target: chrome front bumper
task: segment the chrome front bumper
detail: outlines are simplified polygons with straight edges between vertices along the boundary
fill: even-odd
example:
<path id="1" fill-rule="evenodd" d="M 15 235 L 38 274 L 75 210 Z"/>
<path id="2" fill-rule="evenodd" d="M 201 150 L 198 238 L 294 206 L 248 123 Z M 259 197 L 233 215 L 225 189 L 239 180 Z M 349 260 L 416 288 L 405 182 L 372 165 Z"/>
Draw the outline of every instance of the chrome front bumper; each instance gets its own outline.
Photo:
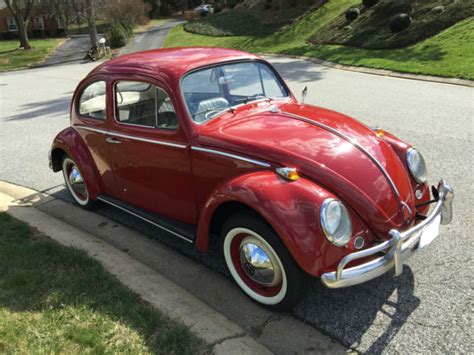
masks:
<path id="1" fill-rule="evenodd" d="M 417 250 L 423 231 L 436 223 L 445 225 L 450 223 L 452 219 L 452 202 L 454 195 L 453 189 L 443 179 L 438 184 L 437 190 L 439 195 L 439 198 L 435 206 L 428 216 L 422 222 L 403 232 L 393 229 L 390 232 L 391 239 L 375 246 L 367 249 L 352 253 L 344 257 L 339 263 L 336 271 L 324 273 L 321 277 L 323 284 L 330 288 L 342 288 L 362 283 L 375 278 L 395 268 L 395 276 L 401 275 L 403 268 L 403 264 Z M 386 253 L 370 261 L 353 267 L 345 268 L 346 265 L 355 260 L 372 256 L 381 253 Z"/>

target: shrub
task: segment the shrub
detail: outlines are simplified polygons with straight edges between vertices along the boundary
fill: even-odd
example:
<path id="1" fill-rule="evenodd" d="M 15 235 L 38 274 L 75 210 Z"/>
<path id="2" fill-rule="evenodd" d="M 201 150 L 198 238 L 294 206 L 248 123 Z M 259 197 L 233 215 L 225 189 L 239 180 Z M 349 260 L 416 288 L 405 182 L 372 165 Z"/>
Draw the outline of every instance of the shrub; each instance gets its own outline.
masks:
<path id="1" fill-rule="evenodd" d="M 131 36 L 131 34 L 128 30 L 128 29 L 127 25 L 123 25 L 126 23 L 114 23 L 111 27 L 107 35 L 109 43 L 111 48 L 117 48 L 125 46 L 128 42 Z"/>
<path id="2" fill-rule="evenodd" d="M 392 19 L 390 23 L 390 29 L 392 33 L 397 33 L 402 31 L 409 27 L 412 21 L 411 17 L 407 14 L 405 13 L 401 13 L 396 15 L 392 18 Z"/>
<path id="3" fill-rule="evenodd" d="M 360 10 L 357 8 L 350 8 L 350 9 L 346 11 L 345 16 L 347 20 L 352 22 L 353 21 L 358 18 L 358 17 L 360 14 Z"/>
<path id="4" fill-rule="evenodd" d="M 133 29 L 131 25 L 127 22 L 125 21 L 121 21 L 117 24 L 122 27 L 125 32 L 129 37 L 133 35 Z"/>
<path id="5" fill-rule="evenodd" d="M 363 0 L 362 2 L 364 6 L 369 7 L 371 7 L 375 5 L 380 1 L 378 0 Z"/>
<path id="6" fill-rule="evenodd" d="M 192 33 L 213 36 L 228 36 L 261 35 L 273 33 L 276 29 L 278 25 L 271 25 L 263 24 L 260 18 L 254 12 L 245 10 L 228 10 L 230 11 L 223 12 L 194 21 L 186 23 L 184 26 L 185 31 Z"/>
<path id="7" fill-rule="evenodd" d="M 444 6 L 440 5 L 441 6 L 437 6 L 432 9 L 433 12 L 436 13 L 440 13 L 444 12 L 445 8 Z"/>
<path id="8" fill-rule="evenodd" d="M 228 0 L 227 3 L 228 7 L 232 9 L 239 3 L 239 0 Z"/>

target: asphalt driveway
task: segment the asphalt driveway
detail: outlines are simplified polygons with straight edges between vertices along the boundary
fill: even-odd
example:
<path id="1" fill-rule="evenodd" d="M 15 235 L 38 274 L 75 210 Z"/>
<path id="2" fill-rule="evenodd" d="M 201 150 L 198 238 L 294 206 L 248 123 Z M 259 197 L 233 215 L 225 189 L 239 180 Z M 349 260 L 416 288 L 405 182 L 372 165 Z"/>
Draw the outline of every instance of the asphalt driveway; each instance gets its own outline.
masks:
<path id="1" fill-rule="evenodd" d="M 70 64 L 75 62 L 78 63 L 85 63 L 89 61 L 86 57 L 87 53 L 91 46 L 90 43 L 90 39 L 89 35 L 74 35 L 69 38 L 63 43 L 50 55 L 41 63 L 33 65 L 33 67 L 40 67 L 57 65 Z M 99 34 L 99 38 L 103 38 L 103 34 Z"/>
<path id="2" fill-rule="evenodd" d="M 170 30 L 176 26 L 185 22 L 178 20 L 172 20 L 165 23 L 151 28 L 135 36 L 125 47 L 120 50 L 120 55 L 139 51 L 156 49 L 162 47 L 165 39 Z"/>
<path id="3" fill-rule="evenodd" d="M 306 61 L 288 58 L 273 58 L 272 61 L 297 95 L 307 85 L 309 90 L 307 102 L 337 110 L 353 116 L 371 126 L 377 125 L 414 144 L 423 152 L 428 163 L 431 182 L 443 176 L 454 186 L 456 194 L 454 205 L 455 218 L 452 224 L 441 228 L 441 235 L 431 246 L 409 261 L 400 277 L 386 275 L 366 284 L 342 290 L 328 290 L 315 280 L 304 300 L 293 311 L 294 316 L 344 344 L 362 352 L 375 353 L 474 353 L 472 332 L 473 296 L 473 265 L 472 261 L 474 216 L 471 209 L 474 198 L 473 170 L 474 142 L 474 88 L 375 76 L 323 67 Z M 54 135 L 69 124 L 68 114 L 71 95 L 79 80 L 97 64 L 91 63 L 83 65 L 77 64 L 0 74 L 0 179 L 42 190 L 48 190 L 69 202 L 60 174 L 52 174 L 47 166 L 47 152 Z M 105 206 L 96 211 L 176 249 L 200 263 L 225 274 L 224 268 L 215 254 L 202 254 L 185 244 L 114 209 Z"/>

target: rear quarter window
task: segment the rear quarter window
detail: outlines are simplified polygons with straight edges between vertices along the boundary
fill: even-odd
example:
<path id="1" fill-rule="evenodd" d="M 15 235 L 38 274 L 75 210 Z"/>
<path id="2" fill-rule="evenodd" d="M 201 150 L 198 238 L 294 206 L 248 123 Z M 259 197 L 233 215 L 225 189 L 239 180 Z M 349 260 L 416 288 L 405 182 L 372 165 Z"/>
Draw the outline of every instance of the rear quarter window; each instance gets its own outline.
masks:
<path id="1" fill-rule="evenodd" d="M 106 85 L 105 81 L 98 81 L 91 84 L 85 88 L 81 94 L 79 101 L 79 112 L 81 116 L 97 119 L 104 120 L 106 119 Z"/>

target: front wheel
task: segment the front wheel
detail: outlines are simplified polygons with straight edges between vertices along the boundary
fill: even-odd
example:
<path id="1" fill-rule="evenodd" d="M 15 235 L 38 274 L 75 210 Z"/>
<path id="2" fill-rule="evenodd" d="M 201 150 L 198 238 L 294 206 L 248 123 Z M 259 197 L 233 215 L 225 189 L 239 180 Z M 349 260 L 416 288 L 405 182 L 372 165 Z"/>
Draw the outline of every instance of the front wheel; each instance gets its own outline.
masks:
<path id="1" fill-rule="evenodd" d="M 232 217 L 226 222 L 222 230 L 222 252 L 228 268 L 234 280 L 245 293 L 252 299 L 268 308 L 276 310 L 288 310 L 296 304 L 304 293 L 304 283 L 306 276 L 293 259 L 273 229 L 261 219 L 250 214 L 240 214 Z"/>
<path id="2" fill-rule="evenodd" d="M 91 200 L 87 186 L 83 176 L 78 166 L 74 160 L 69 157 L 70 156 L 65 155 L 62 162 L 62 170 L 64 179 L 67 187 L 70 193 L 76 202 L 82 207 L 88 209 L 92 209 L 95 205 L 95 201 Z"/>

